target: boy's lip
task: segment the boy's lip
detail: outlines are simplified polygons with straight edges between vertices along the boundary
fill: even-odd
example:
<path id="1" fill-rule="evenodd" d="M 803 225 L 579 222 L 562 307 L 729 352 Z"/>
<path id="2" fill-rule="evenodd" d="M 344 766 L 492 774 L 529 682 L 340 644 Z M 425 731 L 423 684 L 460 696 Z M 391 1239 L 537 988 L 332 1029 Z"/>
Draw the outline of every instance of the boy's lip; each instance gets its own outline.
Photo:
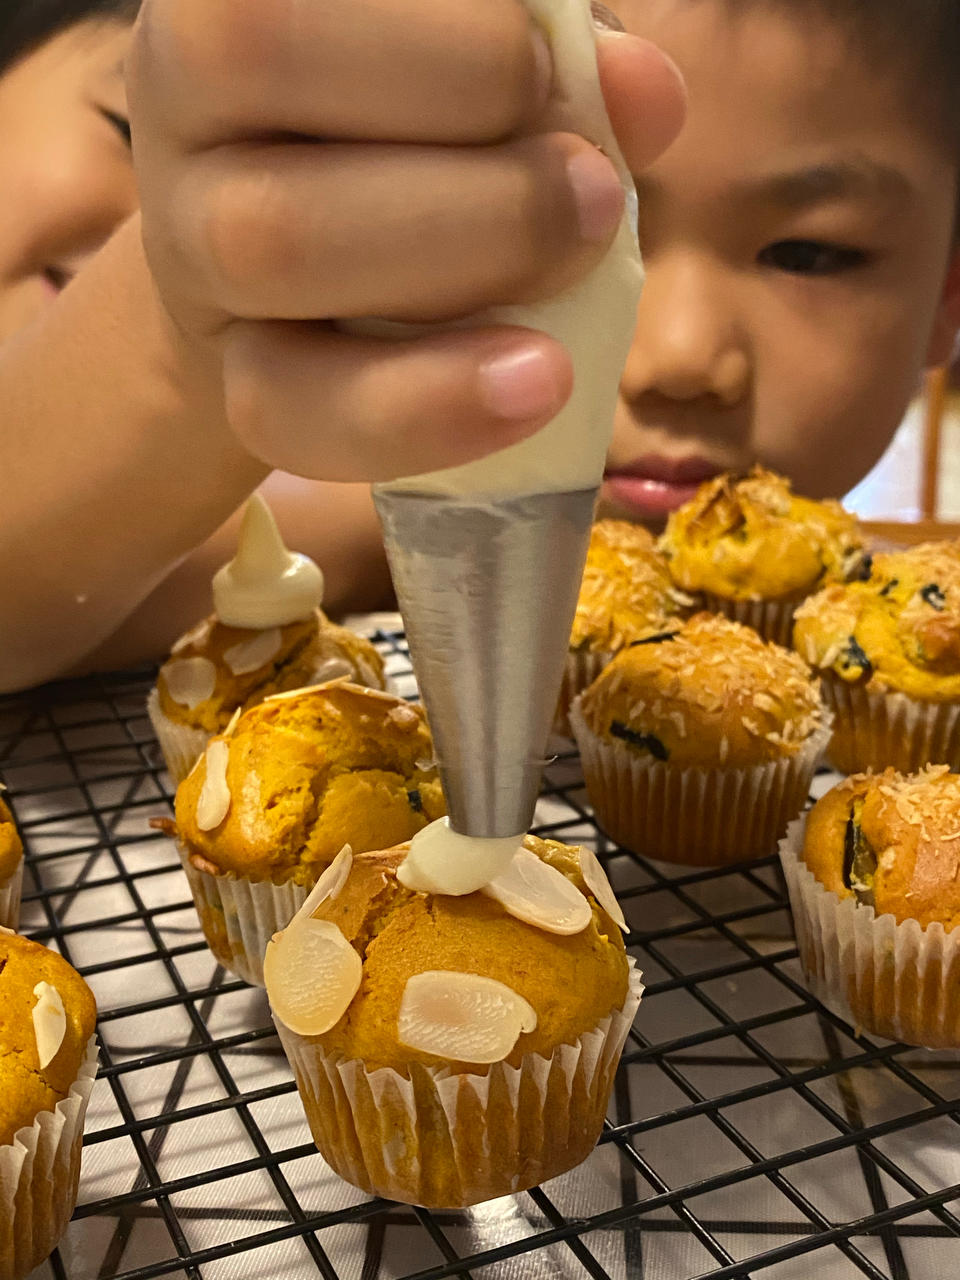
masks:
<path id="1" fill-rule="evenodd" d="M 720 473 L 722 467 L 699 457 L 671 458 L 649 455 L 620 466 L 607 467 L 604 479 L 605 494 L 616 506 L 627 509 L 638 519 L 662 518 L 691 499 L 701 483 Z"/>

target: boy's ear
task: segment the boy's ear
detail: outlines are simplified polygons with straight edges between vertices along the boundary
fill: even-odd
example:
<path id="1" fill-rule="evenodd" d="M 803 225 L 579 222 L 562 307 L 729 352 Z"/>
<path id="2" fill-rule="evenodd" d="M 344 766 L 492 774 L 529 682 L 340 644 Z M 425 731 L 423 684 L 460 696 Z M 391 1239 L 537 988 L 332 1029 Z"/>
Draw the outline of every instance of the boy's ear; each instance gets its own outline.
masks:
<path id="1" fill-rule="evenodd" d="M 950 362 L 955 352 L 958 332 L 960 328 L 960 244 L 954 250 L 935 318 L 926 360 L 927 366 L 933 368 Z"/>

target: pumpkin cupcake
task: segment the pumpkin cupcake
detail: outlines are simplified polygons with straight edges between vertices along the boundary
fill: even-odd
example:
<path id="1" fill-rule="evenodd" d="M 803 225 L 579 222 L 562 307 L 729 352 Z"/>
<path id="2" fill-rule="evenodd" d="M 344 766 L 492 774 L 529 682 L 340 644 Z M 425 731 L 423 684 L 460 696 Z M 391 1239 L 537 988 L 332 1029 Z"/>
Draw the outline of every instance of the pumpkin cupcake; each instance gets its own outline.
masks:
<path id="1" fill-rule="evenodd" d="M 794 608 L 806 597 L 827 583 L 846 580 L 861 572 L 865 556 L 863 537 L 857 520 L 836 501 L 816 501 L 794 495 L 788 480 L 756 466 L 746 477 L 724 474 L 702 484 L 692 500 L 671 514 L 659 543 L 675 583 L 684 591 L 696 593 L 705 607 L 753 627 L 762 637 L 789 646 Z"/>
<path id="2" fill-rule="evenodd" d="M 848 773 L 891 766 L 908 773 L 933 762 L 960 768 L 960 544 L 953 542 L 923 544 L 901 552 L 874 555 L 868 580 L 833 586 L 810 598 L 797 612 L 793 644 L 821 676 L 825 700 L 835 713 L 834 733 L 828 754 L 836 769 Z"/>
<path id="3" fill-rule="evenodd" d="M 262 984 L 262 959 L 268 938 L 294 915 L 318 877 L 346 843 L 360 851 L 406 840 L 444 811 L 441 787 L 432 760 L 432 743 L 422 709 L 399 698 L 340 681 L 270 697 L 240 716 L 226 733 L 214 737 L 176 793 L 175 824 L 163 819 L 158 824 L 176 838 L 207 941 L 220 963 L 251 983 Z"/>
<path id="4" fill-rule="evenodd" d="M 777 839 L 805 803 L 811 779 L 829 737 L 829 717 L 821 704 L 818 685 L 799 655 L 761 639 L 755 631 L 718 615 L 700 612 L 673 633 L 639 641 L 623 650 L 571 707 L 571 719 L 581 753 L 587 791 L 600 825 L 616 841 L 637 853 L 671 862 L 711 865 L 765 856 L 775 851 Z"/>
<path id="5" fill-rule="evenodd" d="M 781 846 L 781 857 L 790 895 L 801 958 L 810 985 L 817 997 L 856 1026 L 874 1034 L 930 1048 L 960 1048 L 960 1005 L 956 997 L 960 970 L 960 777 L 941 764 L 907 776 L 889 768 L 881 774 L 859 774 L 848 778 L 821 798 L 804 821 L 795 822 Z"/>
<path id="6" fill-rule="evenodd" d="M 369 1193 L 430 1207 L 459 1207 L 514 1193 L 566 1171 L 589 1155 L 600 1133 L 618 1060 L 643 990 L 619 934 L 620 909 L 593 853 L 520 836 L 504 870 L 479 890 L 457 895 L 411 889 L 402 882 L 409 846 L 355 856 L 344 849 L 295 920 L 271 942 L 265 962 L 266 984 L 279 1034 L 295 1075 L 314 1138 L 324 1158 L 341 1176 Z"/>
<path id="7" fill-rule="evenodd" d="M 670 630 L 688 613 L 693 602 L 673 584 L 664 557 L 658 552 L 652 535 L 643 527 L 626 521 L 607 519 L 596 522 L 593 526 L 558 704 L 555 729 L 569 733 L 569 706 L 573 699 L 598 676 L 602 668 L 626 645 L 641 638 Z"/>
<path id="8" fill-rule="evenodd" d="M 174 784 L 183 780 L 210 738 L 225 729 L 236 709 L 245 710 L 271 695 L 344 676 L 374 688 L 385 689 L 384 665 L 378 652 L 368 640 L 329 621 L 320 607 L 323 594 L 323 574 L 308 557 L 287 551 L 266 502 L 256 493 L 246 505 L 236 558 L 217 573 L 213 583 L 215 613 L 179 639 L 158 674 L 157 683 L 148 700 L 148 711 Z"/>
<path id="9" fill-rule="evenodd" d="M 15 929 L 18 924 L 23 872 L 23 847 L 12 814 L 0 795 L 0 926 Z"/>
<path id="10" fill-rule="evenodd" d="M 84 1117 L 96 1073 L 95 1001 L 85 982 L 59 954 L 5 929 L 0 932 L 0 1280 L 20 1280 L 40 1264 L 57 1245 L 76 1204 Z"/>

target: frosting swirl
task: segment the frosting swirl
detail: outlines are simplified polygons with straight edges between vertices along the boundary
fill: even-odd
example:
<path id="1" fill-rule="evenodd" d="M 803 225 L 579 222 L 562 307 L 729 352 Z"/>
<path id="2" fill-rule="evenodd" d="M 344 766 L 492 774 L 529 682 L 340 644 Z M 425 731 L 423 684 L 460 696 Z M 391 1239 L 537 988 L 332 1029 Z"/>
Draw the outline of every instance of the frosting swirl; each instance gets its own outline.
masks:
<path id="1" fill-rule="evenodd" d="M 215 574 L 213 581 L 214 609 L 220 621 L 229 626 L 253 629 L 268 629 L 307 619 L 322 602 L 324 586 L 323 573 L 308 556 L 291 552 L 286 548 L 269 507 L 260 494 L 254 493 L 248 501 L 244 513 L 236 556 Z"/>

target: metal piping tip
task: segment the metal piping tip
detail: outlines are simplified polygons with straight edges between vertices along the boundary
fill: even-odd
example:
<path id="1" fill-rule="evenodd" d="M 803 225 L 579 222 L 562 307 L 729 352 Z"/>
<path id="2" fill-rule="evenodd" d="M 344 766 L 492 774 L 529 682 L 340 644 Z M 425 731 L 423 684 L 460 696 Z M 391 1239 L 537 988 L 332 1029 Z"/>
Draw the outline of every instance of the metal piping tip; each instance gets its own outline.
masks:
<path id="1" fill-rule="evenodd" d="M 597 490 L 529 495 L 511 499 L 478 501 L 377 489 L 374 495 L 412 659 L 433 734 L 439 769 L 453 829 L 470 836 L 505 837 L 528 831 L 532 821 L 589 540 Z"/>

